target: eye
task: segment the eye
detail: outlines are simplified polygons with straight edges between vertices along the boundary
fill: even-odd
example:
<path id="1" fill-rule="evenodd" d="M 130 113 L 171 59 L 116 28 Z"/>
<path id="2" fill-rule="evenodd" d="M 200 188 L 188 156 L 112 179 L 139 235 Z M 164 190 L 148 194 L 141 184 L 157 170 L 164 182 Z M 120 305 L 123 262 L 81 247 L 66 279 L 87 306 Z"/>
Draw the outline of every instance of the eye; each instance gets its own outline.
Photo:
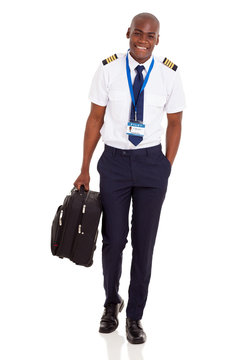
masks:
<path id="1" fill-rule="evenodd" d="M 138 32 L 134 32 L 134 36 L 135 35 L 137 36 L 141 34 Z"/>

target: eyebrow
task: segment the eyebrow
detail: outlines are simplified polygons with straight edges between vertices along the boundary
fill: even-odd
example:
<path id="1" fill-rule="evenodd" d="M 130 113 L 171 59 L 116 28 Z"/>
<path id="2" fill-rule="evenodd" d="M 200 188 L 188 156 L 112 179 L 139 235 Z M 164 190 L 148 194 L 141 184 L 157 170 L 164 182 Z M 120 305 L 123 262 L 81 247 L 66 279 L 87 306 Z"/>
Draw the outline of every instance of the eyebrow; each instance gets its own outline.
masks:
<path id="1" fill-rule="evenodd" d="M 138 31 L 143 33 L 143 31 L 139 29 L 135 28 L 134 31 Z M 156 32 L 148 32 L 148 34 L 156 34 Z"/>

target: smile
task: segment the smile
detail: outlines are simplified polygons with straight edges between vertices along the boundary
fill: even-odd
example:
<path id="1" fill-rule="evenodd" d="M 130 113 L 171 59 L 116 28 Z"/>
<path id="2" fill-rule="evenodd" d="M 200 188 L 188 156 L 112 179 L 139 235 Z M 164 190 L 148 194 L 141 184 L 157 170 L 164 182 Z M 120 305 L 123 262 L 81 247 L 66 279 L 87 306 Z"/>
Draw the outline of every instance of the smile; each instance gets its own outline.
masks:
<path id="1" fill-rule="evenodd" d="M 145 47 L 136 46 L 138 49 L 143 50 L 147 50 L 147 48 Z"/>

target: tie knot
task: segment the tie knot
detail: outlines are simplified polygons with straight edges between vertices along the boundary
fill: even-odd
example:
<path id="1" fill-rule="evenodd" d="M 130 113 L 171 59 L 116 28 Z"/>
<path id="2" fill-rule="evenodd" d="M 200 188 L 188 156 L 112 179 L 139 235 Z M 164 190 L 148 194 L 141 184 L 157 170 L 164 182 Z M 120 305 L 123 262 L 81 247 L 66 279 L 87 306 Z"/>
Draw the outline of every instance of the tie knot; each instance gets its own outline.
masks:
<path id="1" fill-rule="evenodd" d="M 139 65 L 134 69 L 137 70 L 138 74 L 141 74 L 144 68 L 144 66 L 143 65 Z"/>

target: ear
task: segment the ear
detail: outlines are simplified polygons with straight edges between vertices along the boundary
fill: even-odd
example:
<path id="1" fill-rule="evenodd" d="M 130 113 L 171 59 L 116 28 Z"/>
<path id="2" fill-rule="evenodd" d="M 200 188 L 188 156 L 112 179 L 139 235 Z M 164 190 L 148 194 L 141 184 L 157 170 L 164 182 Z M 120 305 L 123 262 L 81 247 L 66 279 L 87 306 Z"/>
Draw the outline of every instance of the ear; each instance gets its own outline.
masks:
<path id="1" fill-rule="evenodd" d="M 158 34 L 156 44 L 154 45 L 158 45 L 159 41 L 159 36 Z"/>
<path id="2" fill-rule="evenodd" d="M 130 36 L 130 28 L 128 28 L 126 35 L 126 36 L 129 40 Z"/>

